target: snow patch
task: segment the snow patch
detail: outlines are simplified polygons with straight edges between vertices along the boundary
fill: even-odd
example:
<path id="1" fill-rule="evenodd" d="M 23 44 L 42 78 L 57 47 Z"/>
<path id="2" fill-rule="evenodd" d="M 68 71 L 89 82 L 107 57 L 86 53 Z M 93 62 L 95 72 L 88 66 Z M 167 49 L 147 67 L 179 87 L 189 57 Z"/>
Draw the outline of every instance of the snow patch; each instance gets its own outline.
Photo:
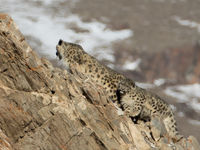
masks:
<path id="1" fill-rule="evenodd" d="M 185 85 L 175 86 L 166 88 L 165 91 L 166 94 L 173 97 L 177 98 L 179 103 L 185 103 L 190 106 L 195 110 L 198 112 L 200 112 L 200 84 L 199 84 L 195 83 L 197 84 Z"/>
<path id="2" fill-rule="evenodd" d="M 191 120 L 191 118 L 188 122 L 191 124 L 200 126 L 200 121 L 198 120 Z"/>
<path id="3" fill-rule="evenodd" d="M 177 98 L 179 101 L 178 100 L 179 103 L 183 103 L 187 102 L 188 98 L 186 97 L 184 93 L 181 93 L 176 91 L 175 92 L 173 88 L 169 87 L 170 88 L 165 89 L 165 94 L 166 94 L 173 97 Z"/>
<path id="4" fill-rule="evenodd" d="M 176 109 L 175 105 L 170 104 L 169 107 L 170 105 L 170 107 L 173 111 L 174 113 L 176 110 Z"/>
<path id="5" fill-rule="evenodd" d="M 187 26 L 191 28 L 196 28 L 199 33 L 200 33 L 200 23 L 195 22 L 195 21 L 186 20 L 179 18 L 181 17 L 176 16 L 172 18 L 176 21 L 177 21 L 180 25 Z"/>
<path id="6" fill-rule="evenodd" d="M 187 85 L 177 86 L 177 89 L 180 91 L 185 93 L 185 95 L 195 97 L 199 97 L 200 99 L 200 84 L 199 84 L 195 83 L 197 84 Z"/>
<path id="7" fill-rule="evenodd" d="M 184 112 L 179 112 L 176 114 L 180 117 L 184 117 L 184 115 L 185 117 Z"/>
<path id="8" fill-rule="evenodd" d="M 146 89 L 150 89 L 155 88 L 155 85 L 154 84 L 146 83 L 136 82 L 136 85 L 142 88 Z"/>
<path id="9" fill-rule="evenodd" d="M 157 86 L 160 86 L 166 83 L 166 79 L 161 78 L 159 79 L 154 80 L 154 84 Z"/>
<path id="10" fill-rule="evenodd" d="M 195 109 L 197 112 L 200 112 L 200 99 L 194 98 L 190 99 L 192 101 L 189 101 L 189 104 L 188 105 Z"/>
<path id="11" fill-rule="evenodd" d="M 139 68 L 139 64 L 141 63 L 141 59 L 137 58 L 139 59 L 137 59 L 134 61 L 133 62 L 127 61 L 125 63 L 122 67 L 124 70 L 135 70 Z"/>

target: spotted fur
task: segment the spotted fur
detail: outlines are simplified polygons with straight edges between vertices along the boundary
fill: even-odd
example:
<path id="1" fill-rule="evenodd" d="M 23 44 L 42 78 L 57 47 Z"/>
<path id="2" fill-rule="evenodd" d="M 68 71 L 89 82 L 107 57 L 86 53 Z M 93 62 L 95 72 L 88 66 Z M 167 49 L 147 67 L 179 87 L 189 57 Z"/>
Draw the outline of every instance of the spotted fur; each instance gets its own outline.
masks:
<path id="1" fill-rule="evenodd" d="M 119 83 L 118 87 L 118 91 L 120 98 L 120 103 L 125 112 L 128 116 L 135 117 L 139 117 L 139 119 L 150 119 L 153 117 L 160 117 L 163 122 L 170 136 L 176 140 L 182 137 L 178 134 L 176 122 L 171 107 L 163 100 L 158 96 L 154 94 L 135 85 L 135 83 L 129 79 L 124 79 Z"/>
<path id="2" fill-rule="evenodd" d="M 79 71 L 94 81 L 98 84 L 102 86 L 107 91 L 110 98 L 113 102 L 117 102 L 117 87 L 120 81 L 125 78 L 124 76 L 107 67 L 106 66 L 101 64 L 98 60 L 86 53 L 80 45 L 72 43 L 70 43 L 60 40 L 56 48 L 57 50 L 56 55 L 60 58 L 58 59 L 62 59 L 66 66 L 70 67 L 71 65 L 76 64 L 80 67 Z"/>

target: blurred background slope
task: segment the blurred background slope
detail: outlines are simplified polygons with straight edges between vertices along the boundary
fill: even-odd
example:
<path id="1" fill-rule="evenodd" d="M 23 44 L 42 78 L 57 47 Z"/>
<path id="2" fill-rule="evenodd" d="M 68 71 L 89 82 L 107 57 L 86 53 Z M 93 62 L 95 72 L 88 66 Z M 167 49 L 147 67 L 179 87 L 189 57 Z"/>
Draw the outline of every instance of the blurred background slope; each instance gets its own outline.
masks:
<path id="1" fill-rule="evenodd" d="M 64 40 L 81 44 L 86 51 L 100 60 L 107 65 L 137 82 L 140 87 L 147 88 L 155 92 L 166 100 L 171 105 L 175 112 L 180 132 L 185 135 L 191 134 L 196 136 L 200 142 L 200 45 L 200 0 L 116 0 L 112 1 L 104 0 L 19 0 L 0 0 L 0 12 L 7 13 L 12 16 L 29 43 L 40 55 L 49 58 L 56 67 L 58 64 L 55 54 L 55 47 L 60 37 Z"/>

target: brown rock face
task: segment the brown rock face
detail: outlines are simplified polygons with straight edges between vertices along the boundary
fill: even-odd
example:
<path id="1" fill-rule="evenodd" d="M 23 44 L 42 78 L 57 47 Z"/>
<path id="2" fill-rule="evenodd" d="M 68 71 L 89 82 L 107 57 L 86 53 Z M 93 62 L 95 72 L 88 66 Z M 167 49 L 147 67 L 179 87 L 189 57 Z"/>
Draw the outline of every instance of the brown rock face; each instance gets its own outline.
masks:
<path id="1" fill-rule="evenodd" d="M 80 150 L 116 150 L 141 149 L 139 150 L 160 149 L 164 146 L 168 149 L 176 147 L 179 149 L 200 149 L 198 142 L 194 137 L 184 138 L 177 143 L 173 143 L 171 140 L 164 136 L 159 138 L 159 134 L 151 134 L 154 130 L 151 131 L 152 126 L 145 123 L 134 124 L 129 117 L 118 115 L 118 110 L 108 98 L 104 90 L 90 80 L 85 80 L 84 75 L 79 74 L 77 70 L 72 70 L 73 74 L 68 73 L 66 70 L 62 70 L 58 68 L 54 68 L 49 61 L 43 58 L 41 60 L 26 42 L 23 35 L 19 31 L 11 18 L 5 14 L 1 14 L 0 17 L 0 149 L 9 150 L 15 149 L 20 150 Z M 156 135 L 158 140 L 156 140 L 150 135 Z M 162 130 L 159 126 L 156 130 Z M 155 132 L 163 133 L 163 131 L 157 131 Z"/>
<path id="2" fill-rule="evenodd" d="M 144 73 L 146 76 L 146 81 L 150 81 L 154 80 L 158 78 L 164 78 L 174 80 L 179 83 L 196 83 L 200 82 L 200 46 L 197 42 L 195 46 L 187 46 L 185 47 L 175 48 L 164 51 L 159 52 L 152 55 L 148 55 L 148 57 L 144 57 L 143 60 L 144 63 L 141 66 L 141 70 L 145 72 Z"/>

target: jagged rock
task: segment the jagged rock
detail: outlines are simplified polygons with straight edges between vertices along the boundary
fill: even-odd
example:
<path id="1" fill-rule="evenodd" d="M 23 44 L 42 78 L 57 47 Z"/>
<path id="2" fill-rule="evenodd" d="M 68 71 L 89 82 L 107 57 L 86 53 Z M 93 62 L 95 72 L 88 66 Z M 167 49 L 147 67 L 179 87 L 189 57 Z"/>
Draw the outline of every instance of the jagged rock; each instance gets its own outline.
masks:
<path id="1" fill-rule="evenodd" d="M 170 49 L 151 54 L 145 55 L 146 54 L 141 54 L 142 60 L 141 69 L 143 73 L 144 74 L 145 74 L 146 81 L 153 81 L 156 79 L 160 78 L 164 78 L 174 80 L 179 83 L 187 83 L 191 84 L 192 83 L 196 83 L 200 82 L 200 68 L 199 70 L 200 64 L 200 43 L 198 42 L 194 45 L 175 48 L 170 48 Z"/>
<path id="2" fill-rule="evenodd" d="M 169 144 L 163 142 L 164 140 L 155 141 L 150 134 L 153 132 L 153 136 L 158 136 L 163 132 L 159 130 L 159 134 L 155 134 L 153 128 L 149 128 L 149 123 L 142 122 L 138 124 L 134 124 L 130 118 L 122 115 L 118 115 L 118 110 L 108 98 L 105 91 L 99 86 L 95 84 L 89 79 L 87 79 L 76 70 L 72 70 L 72 74 L 66 71 L 58 68 L 54 68 L 50 62 L 44 58 L 40 59 L 37 55 L 26 42 L 24 37 L 19 31 L 12 19 L 8 15 L 0 14 L 0 117 L 0 148 L 5 150 L 9 149 L 26 150 L 37 150 L 41 149 L 48 150 L 81 150 L 85 149 L 90 150 L 106 149 L 111 150 L 131 150 L 162 149 L 163 144 L 166 148 L 170 148 Z M 199 145 L 195 137 L 184 138 L 177 143 L 171 143 L 171 145 L 175 145 L 179 150 L 189 148 L 193 148 L 200 149 Z M 154 127 L 158 130 L 163 128 L 158 127 Z"/>
<path id="3" fill-rule="evenodd" d="M 151 127 L 152 135 L 155 140 L 158 141 L 159 141 L 161 137 L 164 137 L 164 135 L 167 135 L 167 131 L 163 122 L 158 118 L 154 118 L 156 117 L 152 118 L 151 123 L 150 121 Z"/>
<path id="4" fill-rule="evenodd" d="M 10 142 L 8 138 L 2 131 L 1 129 L 0 132 L 0 149 L 3 150 L 13 150 L 11 146 Z"/>

